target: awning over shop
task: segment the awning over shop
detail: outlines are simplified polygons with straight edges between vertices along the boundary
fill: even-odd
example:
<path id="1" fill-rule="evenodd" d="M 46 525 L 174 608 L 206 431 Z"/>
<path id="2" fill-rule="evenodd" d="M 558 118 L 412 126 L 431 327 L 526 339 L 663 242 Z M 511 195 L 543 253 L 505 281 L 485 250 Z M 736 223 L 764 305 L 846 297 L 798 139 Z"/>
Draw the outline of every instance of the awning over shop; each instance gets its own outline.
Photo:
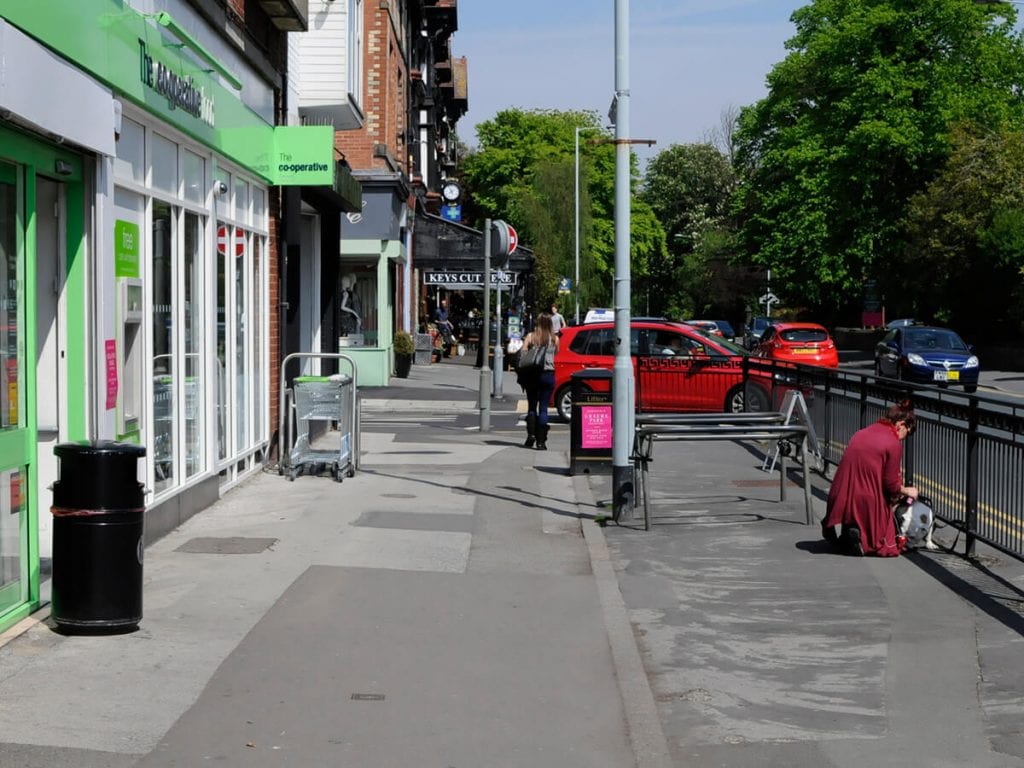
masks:
<path id="1" fill-rule="evenodd" d="M 442 272 L 481 272 L 483 265 L 483 237 L 481 231 L 431 214 L 417 212 L 413 240 L 413 256 L 414 266 L 421 271 Z M 532 251 L 519 245 L 512 254 L 505 270 L 516 273 L 527 273 L 533 270 L 535 259 Z"/>

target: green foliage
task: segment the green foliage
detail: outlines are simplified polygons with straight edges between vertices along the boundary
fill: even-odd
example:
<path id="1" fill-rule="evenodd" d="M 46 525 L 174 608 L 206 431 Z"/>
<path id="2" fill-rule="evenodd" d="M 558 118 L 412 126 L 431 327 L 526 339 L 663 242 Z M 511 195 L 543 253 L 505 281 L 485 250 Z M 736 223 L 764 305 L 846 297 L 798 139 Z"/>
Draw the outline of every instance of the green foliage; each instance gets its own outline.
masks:
<path id="1" fill-rule="evenodd" d="M 575 275 L 576 249 L 576 223 L 575 218 L 576 127 L 583 126 L 579 136 L 580 214 L 579 218 L 580 308 L 610 305 L 615 248 L 614 214 L 615 151 L 595 112 L 507 109 L 477 127 L 479 149 L 467 156 L 461 169 L 468 200 L 465 213 L 479 227 L 485 218 L 503 218 L 515 227 L 522 243 L 532 249 L 536 258 L 536 306 L 545 307 L 557 300 L 558 278 Z M 642 278 L 648 265 L 665 245 L 660 223 L 645 202 L 634 197 L 631 208 L 632 269 Z M 567 310 L 571 303 L 563 300 L 561 305 Z"/>
<path id="2" fill-rule="evenodd" d="M 916 288 L 912 310 L 925 317 L 929 311 L 971 331 L 980 320 L 987 324 L 991 318 L 1005 318 L 1013 321 L 1006 333 L 1019 333 L 1024 327 L 1024 134 L 1020 129 L 983 130 L 964 123 L 951 134 L 953 149 L 945 166 L 929 186 L 910 201 L 906 222 L 908 241 L 905 253 L 890 266 L 889 282 L 913 281 Z"/>
<path id="3" fill-rule="evenodd" d="M 666 232 L 666 248 L 655 252 L 657 258 L 650 264 L 648 284 L 656 288 L 649 293 L 649 312 L 679 318 L 713 315 L 738 318 L 743 316 L 746 290 L 736 271 L 729 264 L 735 257 L 738 243 L 728 215 L 731 196 L 737 183 L 729 158 L 709 143 L 670 146 L 649 161 L 641 191 L 641 198 L 649 204 Z"/>
<path id="4" fill-rule="evenodd" d="M 415 353 L 415 346 L 411 335 L 407 332 L 403 330 L 398 330 L 394 333 L 393 340 L 393 347 L 395 355 L 411 355 Z"/>
<path id="5" fill-rule="evenodd" d="M 756 263 L 772 268 L 775 291 L 812 305 L 829 320 L 842 310 L 859 309 L 860 284 L 904 253 L 908 201 L 940 172 L 950 151 L 950 127 L 963 120 L 991 126 L 1007 122 L 1019 124 L 1023 114 L 1018 85 L 1024 81 L 1024 48 L 1013 28 L 1015 12 L 1010 4 L 980 5 L 971 0 L 921 0 L 911 3 L 894 0 L 815 0 L 792 15 L 798 32 L 787 44 L 790 54 L 769 73 L 769 96 L 742 111 L 737 139 L 737 163 L 744 180 L 735 198 L 745 244 Z"/>

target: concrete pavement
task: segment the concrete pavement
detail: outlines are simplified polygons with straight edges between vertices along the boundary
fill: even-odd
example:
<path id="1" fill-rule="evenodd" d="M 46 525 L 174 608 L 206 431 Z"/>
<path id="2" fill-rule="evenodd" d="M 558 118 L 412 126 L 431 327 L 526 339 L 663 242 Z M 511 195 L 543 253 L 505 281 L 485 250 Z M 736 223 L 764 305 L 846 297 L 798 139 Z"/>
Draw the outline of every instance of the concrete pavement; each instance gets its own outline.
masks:
<path id="1" fill-rule="evenodd" d="M 639 521 L 599 528 L 592 517 L 608 513 L 608 476 L 567 477 L 568 427 L 555 424 L 546 453 L 521 449 L 520 402 L 511 376 L 493 407 L 490 433 L 478 433 L 477 372 L 461 361 L 445 361 L 363 394 L 362 466 L 342 483 L 302 475 L 293 484 L 271 471 L 256 476 L 146 551 L 144 618 L 137 633 L 73 638 L 54 633 L 44 612 L 0 639 L 0 763 L 25 768 L 229 765 L 248 766 L 799 766 L 1024 766 L 1024 672 L 1019 671 L 1023 632 L 1024 568 L 988 552 L 978 568 L 948 554 L 928 553 L 887 561 L 829 555 L 806 525 L 799 492 L 780 504 L 777 479 L 762 473 L 760 446 L 715 443 L 659 453 L 652 476 L 657 525 L 646 533 Z"/>

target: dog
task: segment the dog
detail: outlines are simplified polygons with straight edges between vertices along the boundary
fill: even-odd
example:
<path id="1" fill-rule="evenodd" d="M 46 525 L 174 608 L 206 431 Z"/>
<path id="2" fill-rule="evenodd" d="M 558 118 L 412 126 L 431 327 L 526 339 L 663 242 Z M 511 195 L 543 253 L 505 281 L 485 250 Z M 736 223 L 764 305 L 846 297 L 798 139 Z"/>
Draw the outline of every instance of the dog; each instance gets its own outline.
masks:
<path id="1" fill-rule="evenodd" d="M 940 548 L 932 541 L 932 535 L 936 525 L 935 518 L 928 499 L 918 498 L 916 501 L 912 499 L 905 499 L 898 503 L 895 508 L 896 527 L 898 535 L 905 537 L 907 548 L 924 548 L 928 550 L 936 550 Z"/>

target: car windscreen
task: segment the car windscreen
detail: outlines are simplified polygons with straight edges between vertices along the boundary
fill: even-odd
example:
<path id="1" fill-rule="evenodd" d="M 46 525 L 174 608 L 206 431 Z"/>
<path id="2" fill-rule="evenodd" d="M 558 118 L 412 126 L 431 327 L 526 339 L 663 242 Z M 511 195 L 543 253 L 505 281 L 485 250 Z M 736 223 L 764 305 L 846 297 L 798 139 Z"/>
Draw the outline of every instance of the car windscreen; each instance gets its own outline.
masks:
<path id="1" fill-rule="evenodd" d="M 951 331 L 939 329 L 906 329 L 904 333 L 904 346 L 908 348 L 927 350 L 939 350 L 964 352 L 968 351 L 966 345 L 957 334 Z"/>
<path id="2" fill-rule="evenodd" d="M 815 329 L 798 328 L 794 329 L 785 329 L 778 332 L 779 337 L 785 342 L 794 343 L 818 343 L 827 341 L 829 337 L 827 332 L 823 329 Z"/>
<path id="3" fill-rule="evenodd" d="M 691 330 L 707 339 L 713 343 L 707 346 L 707 353 L 713 356 L 723 357 L 726 356 L 747 356 L 751 353 L 747 349 L 739 344 L 719 336 L 709 334 L 694 325 Z"/>
<path id="4" fill-rule="evenodd" d="M 726 337 L 731 337 L 735 336 L 734 330 L 728 322 L 724 321 L 715 321 L 719 329 Z"/>

